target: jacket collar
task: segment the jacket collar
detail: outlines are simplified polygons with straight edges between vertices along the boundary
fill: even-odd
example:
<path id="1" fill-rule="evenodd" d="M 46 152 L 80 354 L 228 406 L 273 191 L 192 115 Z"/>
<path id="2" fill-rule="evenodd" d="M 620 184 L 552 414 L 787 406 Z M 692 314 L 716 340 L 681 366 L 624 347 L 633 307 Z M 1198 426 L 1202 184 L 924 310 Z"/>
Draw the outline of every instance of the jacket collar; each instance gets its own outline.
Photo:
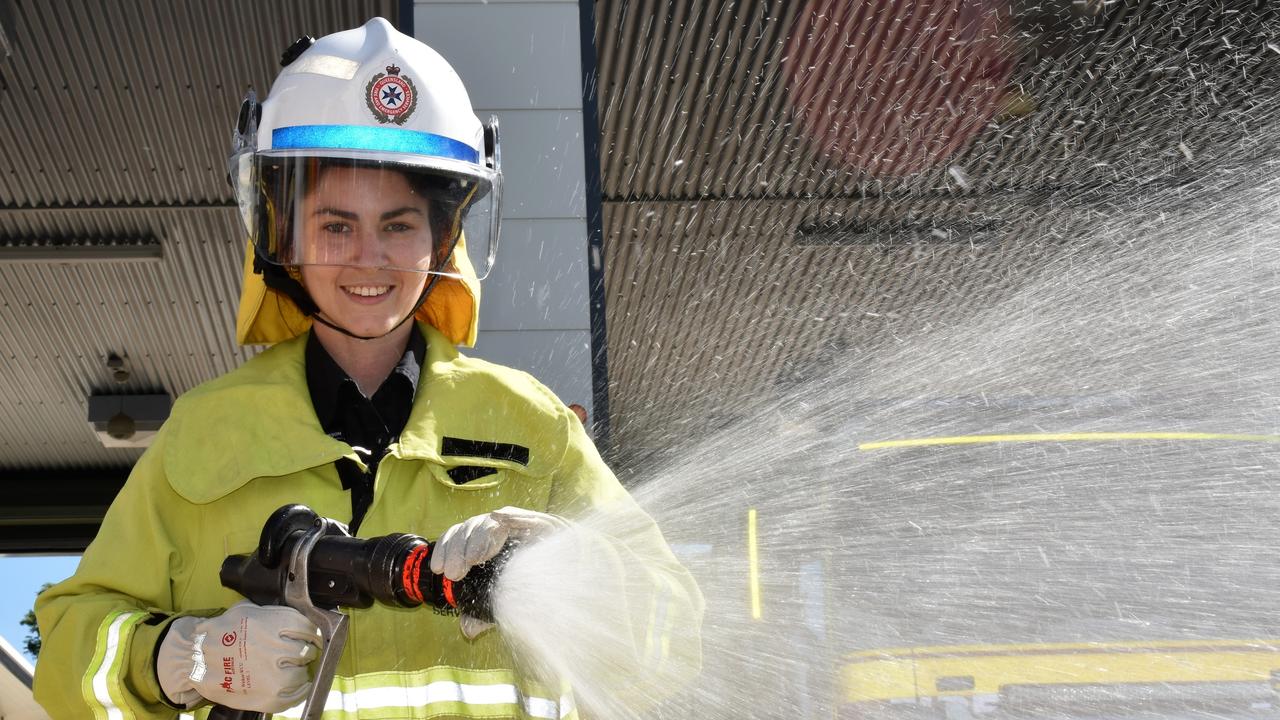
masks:
<path id="1" fill-rule="evenodd" d="M 343 456 L 361 462 L 348 445 L 325 435 L 317 418 L 306 386 L 305 335 L 275 345 L 232 372 L 200 386 L 180 397 L 163 429 L 155 450 L 163 453 L 164 469 L 174 490 L 193 503 L 209 503 L 232 492 L 255 478 L 282 476 L 332 463 Z M 558 401 L 547 391 L 511 391 L 522 383 L 523 373 L 462 357 L 450 341 L 432 326 L 418 322 L 428 347 L 416 398 L 399 443 L 389 449 L 394 456 L 434 462 L 518 469 L 536 475 L 548 474 L 562 458 L 568 430 L 555 420 Z M 506 451 L 524 448 L 527 458 Z"/>

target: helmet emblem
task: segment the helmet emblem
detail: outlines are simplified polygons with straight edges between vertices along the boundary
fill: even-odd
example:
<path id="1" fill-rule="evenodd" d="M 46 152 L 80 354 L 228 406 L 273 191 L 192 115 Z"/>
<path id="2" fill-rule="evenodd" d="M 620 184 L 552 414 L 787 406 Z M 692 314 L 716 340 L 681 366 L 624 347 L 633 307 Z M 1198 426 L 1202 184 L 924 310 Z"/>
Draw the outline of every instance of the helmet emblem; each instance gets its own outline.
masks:
<path id="1" fill-rule="evenodd" d="M 408 77 L 400 74 L 400 68 L 393 64 L 386 67 L 386 72 L 375 74 L 366 87 L 366 103 L 376 119 L 381 123 L 403 124 L 412 113 L 416 106 L 416 88 Z"/>

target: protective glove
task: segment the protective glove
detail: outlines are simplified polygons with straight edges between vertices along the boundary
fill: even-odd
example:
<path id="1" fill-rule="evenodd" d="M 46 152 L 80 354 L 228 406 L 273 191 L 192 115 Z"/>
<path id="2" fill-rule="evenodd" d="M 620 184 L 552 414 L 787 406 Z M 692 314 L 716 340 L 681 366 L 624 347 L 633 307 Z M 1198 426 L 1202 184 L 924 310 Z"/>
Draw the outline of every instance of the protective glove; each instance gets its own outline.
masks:
<path id="1" fill-rule="evenodd" d="M 268 713 L 279 713 L 302 702 L 311 686 L 307 665 L 318 656 L 323 642 L 319 629 L 295 609 L 283 606 L 259 606 L 244 600 L 222 614 L 211 618 L 183 617 L 172 622 L 157 651 L 156 674 L 165 695 L 177 705 L 190 709 L 203 699 L 232 708 Z"/>
<path id="2" fill-rule="evenodd" d="M 471 568 L 494 557 L 510 539 L 525 540 L 545 535 L 570 526 L 564 519 L 545 513 L 510 506 L 472 517 L 451 527 L 438 539 L 430 558 L 430 568 L 433 573 L 440 574 L 455 582 L 462 580 Z M 490 623 L 464 614 L 459 618 L 462 634 L 470 640 L 494 626 Z"/>

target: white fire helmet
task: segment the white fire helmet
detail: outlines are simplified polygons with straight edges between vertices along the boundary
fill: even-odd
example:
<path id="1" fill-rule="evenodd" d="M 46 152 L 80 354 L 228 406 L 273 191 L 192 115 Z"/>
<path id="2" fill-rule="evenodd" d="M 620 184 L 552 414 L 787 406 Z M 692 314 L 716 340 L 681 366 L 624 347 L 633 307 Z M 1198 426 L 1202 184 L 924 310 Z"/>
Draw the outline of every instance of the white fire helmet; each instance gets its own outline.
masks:
<path id="1" fill-rule="evenodd" d="M 285 54 L 285 66 L 260 106 L 251 90 L 245 99 L 234 134 L 228 169 L 243 219 L 262 269 L 294 273 L 301 264 L 354 266 L 458 277 L 470 269 L 482 280 L 491 270 L 498 245 L 501 176 L 496 117 L 481 125 L 459 76 L 438 53 L 415 39 L 398 32 L 386 19 L 374 18 L 361 27 L 325 36 L 313 43 L 304 38 Z M 383 188 L 395 188 L 411 200 L 390 211 L 355 207 L 351 198 L 375 196 Z"/>

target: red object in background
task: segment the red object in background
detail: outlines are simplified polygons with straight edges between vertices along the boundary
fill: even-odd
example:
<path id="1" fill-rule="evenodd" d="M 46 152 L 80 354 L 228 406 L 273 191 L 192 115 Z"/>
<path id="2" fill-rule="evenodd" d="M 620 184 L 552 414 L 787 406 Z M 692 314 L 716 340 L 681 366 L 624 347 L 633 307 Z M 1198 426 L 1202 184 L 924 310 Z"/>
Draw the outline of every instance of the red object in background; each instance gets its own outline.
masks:
<path id="1" fill-rule="evenodd" d="M 588 414 L 586 410 L 582 405 L 574 403 L 569 405 L 568 406 L 580 420 L 584 426 L 588 426 Z"/>
<path id="2" fill-rule="evenodd" d="M 810 0 L 798 16 L 786 50 L 791 103 L 803 129 L 821 151 L 853 169 L 881 177 L 907 176 L 937 166 L 969 143 L 1001 107 L 1013 66 L 1010 8 L 1003 0 Z"/>

